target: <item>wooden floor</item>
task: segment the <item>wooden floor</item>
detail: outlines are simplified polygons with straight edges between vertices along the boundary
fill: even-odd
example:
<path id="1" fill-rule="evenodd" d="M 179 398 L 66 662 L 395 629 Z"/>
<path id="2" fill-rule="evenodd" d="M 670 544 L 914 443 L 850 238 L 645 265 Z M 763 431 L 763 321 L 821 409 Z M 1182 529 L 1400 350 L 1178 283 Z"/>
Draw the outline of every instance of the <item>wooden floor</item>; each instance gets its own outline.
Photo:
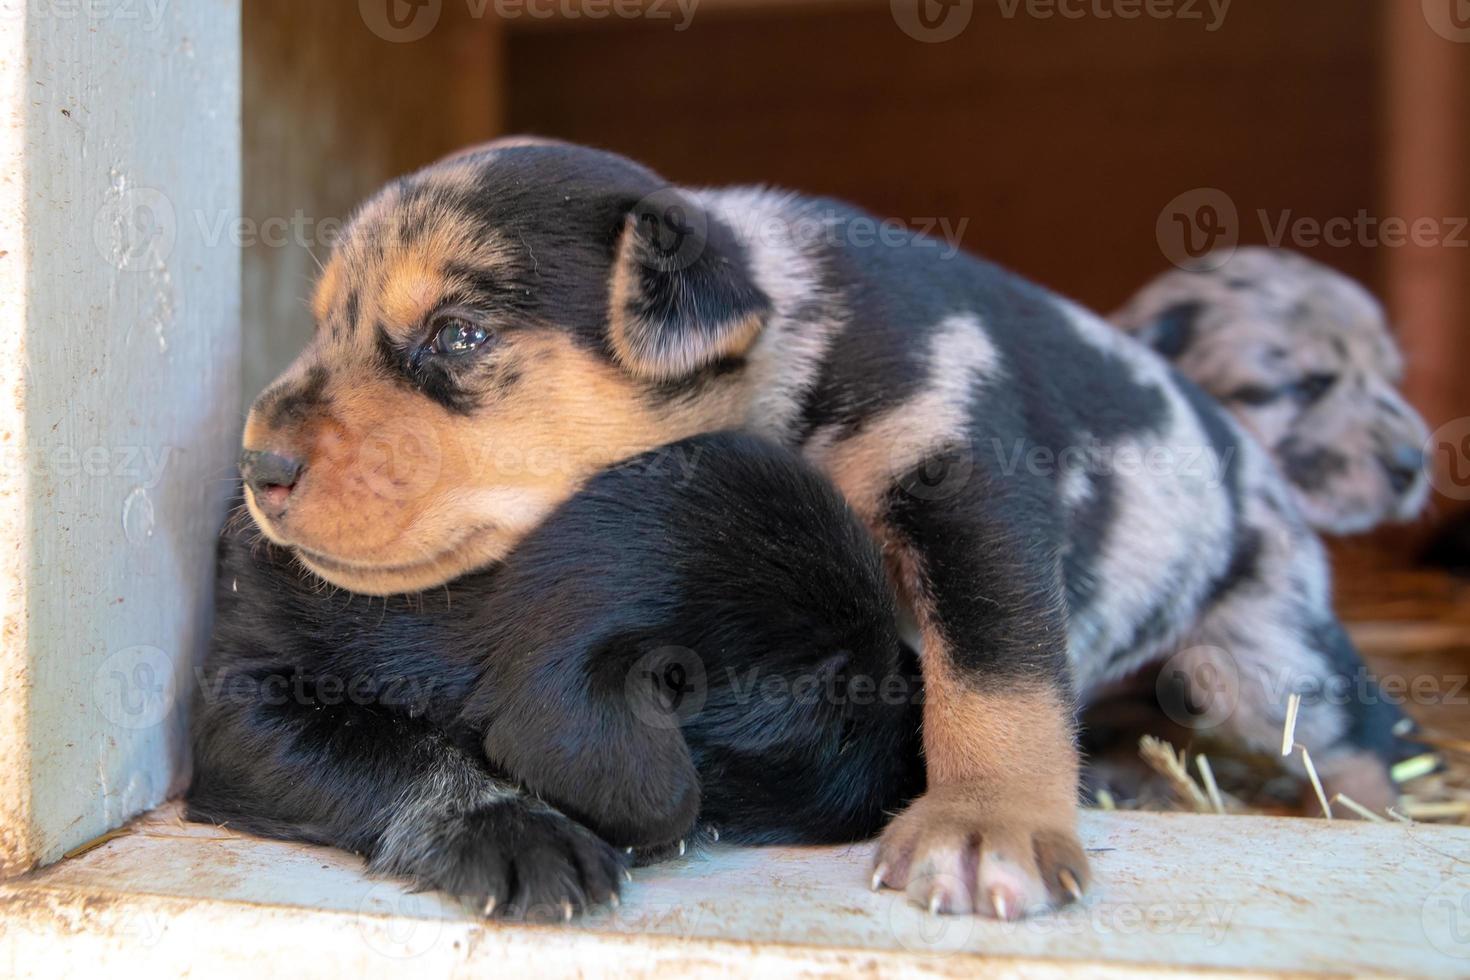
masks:
<path id="1" fill-rule="evenodd" d="M 489 925 L 441 895 L 407 893 L 399 884 L 366 878 L 360 860 L 335 850 L 257 840 L 225 830 L 184 824 L 170 805 L 80 856 L 0 887 L 0 976 L 94 976 L 99 963 L 146 965 L 152 975 L 184 973 L 207 961 L 216 980 L 280 972 L 323 977 L 499 973 L 723 976 L 733 970 L 775 976 L 861 975 L 1162 976 L 1208 969 L 1227 975 L 1328 974 L 1454 976 L 1470 972 L 1470 827 L 1166 813 L 1083 813 L 1082 830 L 1098 883 L 1081 908 L 1015 925 L 929 916 L 891 892 L 871 893 L 865 887 L 871 847 L 715 851 L 637 872 L 620 907 L 567 926 Z M 1470 773 L 1470 690 L 1470 582 L 1393 565 L 1370 553 L 1345 552 L 1337 556 L 1339 608 L 1376 673 L 1412 681 L 1420 694 L 1405 705 L 1460 773 Z"/>
<path id="2" fill-rule="evenodd" d="M 1368 662 L 1380 676 L 1403 677 L 1417 693 L 1404 707 L 1424 728 L 1427 736 L 1445 741 L 1470 763 L 1470 580 L 1454 577 L 1440 571 L 1395 566 L 1374 550 L 1342 547 L 1335 554 L 1337 606 Z"/>
<path id="3" fill-rule="evenodd" d="M 1080 830 L 1094 867 L 1097 884 L 1079 907 L 1015 923 L 928 914 L 894 892 L 867 889 L 872 846 L 746 849 L 720 847 L 635 872 L 620 905 L 567 925 L 486 924 L 478 914 L 436 893 L 410 893 L 399 883 L 367 878 L 360 860 L 341 851 L 257 839 L 179 820 L 176 808 L 167 807 L 86 854 L 0 888 L 0 974 L 18 977 L 91 977 L 125 965 L 133 975 L 259 978 L 279 973 L 303 977 L 571 976 L 724 977 L 896 976 L 1066 978 L 1252 975 L 1458 976 L 1470 972 L 1470 935 L 1462 909 L 1470 906 L 1470 828 L 1214 815 L 1084 812 Z"/>

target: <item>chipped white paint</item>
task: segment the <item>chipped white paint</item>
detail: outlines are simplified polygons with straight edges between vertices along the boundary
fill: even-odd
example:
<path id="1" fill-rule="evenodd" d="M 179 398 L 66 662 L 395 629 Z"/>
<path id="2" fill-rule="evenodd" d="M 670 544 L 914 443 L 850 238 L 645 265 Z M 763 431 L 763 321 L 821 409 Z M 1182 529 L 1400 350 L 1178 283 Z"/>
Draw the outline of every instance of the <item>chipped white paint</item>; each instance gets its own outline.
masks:
<path id="1" fill-rule="evenodd" d="M 236 215 L 240 193 L 239 0 L 78 4 L 4 2 L 0 32 L 0 322 L 7 356 L 0 360 L 0 541 L 5 548 L 0 583 L 0 874 L 25 870 L 159 802 L 182 776 L 183 720 L 173 697 L 206 639 L 214 535 L 228 484 L 239 397 L 239 253 L 232 244 L 204 241 L 201 216 Z"/>
<path id="2" fill-rule="evenodd" d="M 599 975 L 719 976 L 737 969 L 749 975 L 1144 976 L 1218 970 L 1223 975 L 1341 974 L 1410 976 L 1465 975 L 1470 966 L 1470 829 L 1245 817 L 1086 812 L 1080 829 L 1098 875 L 1095 889 L 1082 905 L 1055 916 L 1009 924 L 927 914 L 894 893 L 868 891 L 870 847 L 746 850 L 722 848 L 636 873 L 620 907 L 569 926 L 490 925 L 439 894 L 410 894 L 395 883 L 365 878 L 359 860 L 334 850 L 262 841 L 180 822 L 166 810 L 91 853 L 0 889 L 0 973 L 16 976 L 94 976 L 105 966 L 124 962 L 137 973 L 178 976 L 207 962 L 211 978 L 256 977 L 285 971 L 298 976 Z"/>

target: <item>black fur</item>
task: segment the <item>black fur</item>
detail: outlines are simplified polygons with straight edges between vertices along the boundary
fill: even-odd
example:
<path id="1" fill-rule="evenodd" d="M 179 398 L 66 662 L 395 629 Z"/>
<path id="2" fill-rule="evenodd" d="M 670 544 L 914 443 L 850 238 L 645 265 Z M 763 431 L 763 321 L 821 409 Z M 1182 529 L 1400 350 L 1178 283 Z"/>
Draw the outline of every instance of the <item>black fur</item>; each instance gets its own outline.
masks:
<path id="1" fill-rule="evenodd" d="M 723 223 L 701 211 L 693 202 L 671 190 L 639 202 L 628 217 L 626 234 L 632 266 L 624 272 L 635 280 L 624 309 L 614 311 L 631 340 L 651 362 L 667 363 L 678 358 L 678 351 L 718 348 L 721 334 L 770 313 L 771 301 L 751 282 L 745 250 Z"/>
<path id="2" fill-rule="evenodd" d="M 1182 302 L 1171 305 L 1160 313 L 1156 321 L 1148 328 L 1151 346 L 1167 359 L 1176 360 L 1192 346 L 1196 336 L 1198 318 L 1205 308 L 1201 302 Z"/>
<path id="3" fill-rule="evenodd" d="M 478 899 L 504 896 L 507 909 L 565 899 L 579 908 L 600 893 L 607 850 L 578 825 L 619 846 L 658 847 L 689 835 L 697 819 L 737 842 L 855 841 L 877 833 L 889 812 L 923 790 L 918 733 L 922 693 L 916 660 L 896 639 L 893 604 L 875 546 L 832 488 L 796 456 L 748 435 L 696 437 L 643 455 L 600 475 L 521 543 L 507 563 L 421 595 L 372 599 L 327 589 L 240 519 L 221 538 L 216 627 L 195 710 L 196 779 L 189 795 L 190 815 L 267 835 L 346 847 L 422 883 Z M 382 854 L 383 837 L 426 771 L 449 756 L 455 780 L 496 796 L 493 803 L 435 819 L 426 835 L 438 842 L 409 858 Z M 495 880 L 464 865 L 515 869 Z"/>

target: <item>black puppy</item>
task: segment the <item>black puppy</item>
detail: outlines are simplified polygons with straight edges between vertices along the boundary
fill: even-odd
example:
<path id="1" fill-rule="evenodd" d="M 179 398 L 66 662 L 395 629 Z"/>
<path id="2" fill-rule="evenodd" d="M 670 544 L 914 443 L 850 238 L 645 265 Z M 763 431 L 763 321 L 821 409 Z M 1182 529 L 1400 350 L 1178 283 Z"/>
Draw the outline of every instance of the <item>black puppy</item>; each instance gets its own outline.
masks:
<path id="1" fill-rule="evenodd" d="M 860 840 L 877 834 L 889 813 L 922 792 L 920 670 L 896 635 L 894 605 L 875 544 L 830 485 L 794 455 L 752 436 L 725 434 L 692 438 L 639 456 L 597 476 L 521 543 L 505 563 L 421 595 L 372 599 L 333 590 L 243 520 L 232 521 L 221 541 L 216 627 L 194 718 L 195 779 L 188 798 L 190 816 L 270 836 L 339 846 L 368 856 L 374 869 L 474 900 L 489 913 L 574 912 L 617 895 L 622 849 L 674 847 L 701 822 L 734 841 L 812 843 Z"/>

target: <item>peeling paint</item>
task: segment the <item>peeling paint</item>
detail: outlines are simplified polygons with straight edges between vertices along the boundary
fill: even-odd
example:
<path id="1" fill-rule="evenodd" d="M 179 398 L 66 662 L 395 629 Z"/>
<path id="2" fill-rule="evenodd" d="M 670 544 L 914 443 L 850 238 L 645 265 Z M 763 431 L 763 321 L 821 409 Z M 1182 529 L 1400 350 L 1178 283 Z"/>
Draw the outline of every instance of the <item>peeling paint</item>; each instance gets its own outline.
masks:
<path id="1" fill-rule="evenodd" d="M 127 540 L 134 545 L 145 544 L 153 535 L 155 524 L 155 515 L 153 505 L 146 489 L 137 485 L 129 493 L 123 503 L 121 520 Z"/>

